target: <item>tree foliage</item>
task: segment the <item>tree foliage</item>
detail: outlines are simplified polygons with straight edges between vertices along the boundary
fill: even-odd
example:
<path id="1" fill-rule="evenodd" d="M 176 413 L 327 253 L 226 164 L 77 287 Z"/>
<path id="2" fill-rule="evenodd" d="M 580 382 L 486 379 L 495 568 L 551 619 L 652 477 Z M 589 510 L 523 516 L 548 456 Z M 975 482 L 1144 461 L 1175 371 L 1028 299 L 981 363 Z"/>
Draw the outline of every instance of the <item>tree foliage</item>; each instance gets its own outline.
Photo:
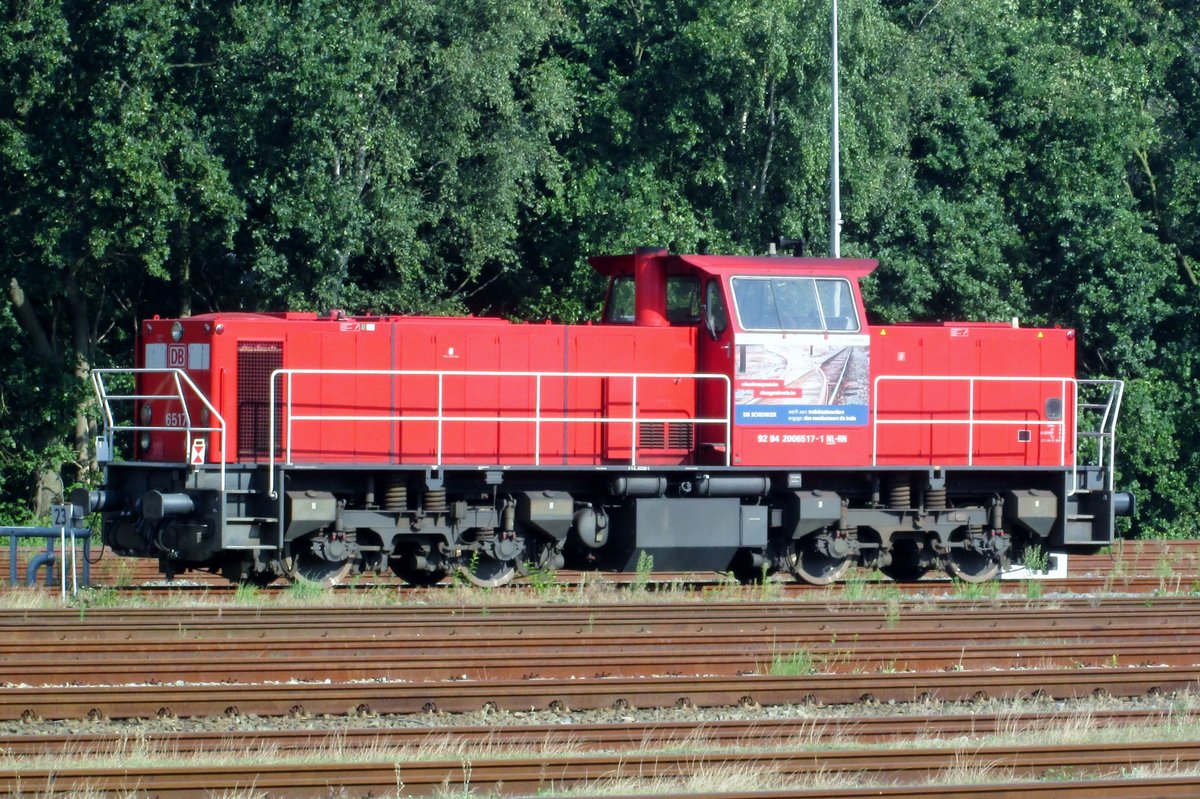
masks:
<path id="1" fill-rule="evenodd" d="M 811 253 L 828 250 L 830 9 L 826 0 L 380 0 L 367 6 L 342 0 L 110 0 L 10 0 L 0 21 L 0 215 L 5 251 L 4 369 L 0 372 L 0 492 L 9 504 L 25 498 L 28 474 L 45 464 L 78 461 L 89 431 L 79 378 L 92 365 L 124 361 L 136 318 L 224 309 L 344 308 L 359 312 L 490 312 L 578 321 L 595 314 L 600 288 L 583 258 L 653 244 L 681 250 L 755 252 L 780 234 L 806 239 Z M 986 0 L 972 4 L 918 0 L 840 0 L 843 254 L 881 259 L 867 298 L 878 320 L 1021 319 L 1078 329 L 1081 374 L 1129 381 L 1119 463 L 1122 482 L 1142 494 L 1141 530 L 1195 533 L 1200 525 L 1199 335 L 1193 322 L 1200 282 L 1200 13 L 1194 0 Z"/>

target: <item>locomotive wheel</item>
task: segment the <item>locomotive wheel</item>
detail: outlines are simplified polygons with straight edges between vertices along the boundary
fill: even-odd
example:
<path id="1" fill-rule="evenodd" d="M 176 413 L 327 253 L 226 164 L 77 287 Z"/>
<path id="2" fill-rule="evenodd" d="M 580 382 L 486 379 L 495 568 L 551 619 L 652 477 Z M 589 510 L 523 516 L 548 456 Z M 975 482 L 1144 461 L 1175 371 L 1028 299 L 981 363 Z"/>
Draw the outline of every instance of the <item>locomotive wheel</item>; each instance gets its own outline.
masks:
<path id="1" fill-rule="evenodd" d="M 326 587 L 332 587 L 342 582 L 350 573 L 353 563 L 351 559 L 332 561 L 317 555 L 312 549 L 312 539 L 299 539 L 289 544 L 282 564 L 285 575 L 294 583 L 313 583 Z"/>
<path id="2" fill-rule="evenodd" d="M 795 544 L 795 549 L 789 559 L 791 573 L 797 580 L 817 585 L 827 585 L 843 578 L 852 564 L 852 556 L 838 557 L 819 551 L 815 536 L 809 536 Z"/>
<path id="3" fill-rule="evenodd" d="M 981 583 L 994 579 L 1000 571 L 1000 564 L 988 554 L 974 549 L 956 546 L 951 548 L 946 556 L 946 570 L 951 576 L 970 583 Z M 959 543 L 964 537 L 960 535 L 952 536 L 952 543 Z"/>
<path id="4" fill-rule="evenodd" d="M 484 588 L 495 588 L 506 584 L 512 581 L 516 574 L 518 564 L 514 561 L 497 560 L 483 554 L 476 557 L 472 557 L 470 562 L 459 565 L 459 573 L 471 584 Z"/>
<path id="5" fill-rule="evenodd" d="M 535 538 L 531 536 L 525 536 L 524 557 L 516 565 L 518 576 L 527 577 L 540 572 L 552 573 L 563 564 L 557 550 L 552 542 Z"/>
<path id="6" fill-rule="evenodd" d="M 299 555 L 286 557 L 283 563 L 286 575 L 293 583 L 313 583 L 326 587 L 332 587 L 341 583 L 350 573 L 352 566 L 351 561 L 332 562 L 310 556 Z"/>

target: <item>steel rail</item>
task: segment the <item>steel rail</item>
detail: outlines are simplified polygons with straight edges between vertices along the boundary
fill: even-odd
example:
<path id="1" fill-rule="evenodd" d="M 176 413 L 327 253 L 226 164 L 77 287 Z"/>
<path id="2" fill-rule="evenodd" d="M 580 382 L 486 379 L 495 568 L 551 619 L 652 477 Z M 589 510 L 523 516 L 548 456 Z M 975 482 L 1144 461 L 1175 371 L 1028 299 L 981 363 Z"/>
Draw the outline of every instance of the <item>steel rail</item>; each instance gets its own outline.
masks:
<path id="1" fill-rule="evenodd" d="M 528 793 L 551 787 L 586 785 L 617 779 L 634 779 L 650 784 L 657 780 L 690 776 L 710 769 L 735 769 L 790 778 L 826 778 L 842 776 L 861 782 L 860 792 L 879 783 L 921 784 L 963 769 L 980 768 L 986 783 L 1006 783 L 1016 779 L 1040 779 L 1064 773 L 1109 776 L 1139 767 L 1189 769 L 1200 763 L 1200 742 L 1166 742 L 1047 746 L 910 748 L 899 750 L 854 749 L 805 751 L 691 752 L 544 755 L 535 757 L 421 760 L 374 762 L 296 762 L 279 764 L 94 768 L 62 766 L 47 769 L 31 768 L 0 774 L 0 793 L 86 791 L 93 795 L 137 790 L 164 799 L 188 799 L 247 789 L 270 794 L 295 796 L 378 795 L 402 788 L 409 795 L 430 795 L 447 785 L 470 786 L 472 791 L 501 789 L 506 793 Z"/>
<path id="2" fill-rule="evenodd" d="M 1200 795 L 1200 784 L 1195 777 L 1128 778 L 1017 783 L 965 785 L 872 786 L 868 795 L 882 799 L 1197 799 Z M 689 794 L 690 799 L 862 799 L 863 789 L 795 788 L 781 790 L 716 792 Z M 646 799 L 644 794 L 620 794 L 604 793 L 602 799 Z M 557 799 L 558 793 L 539 793 L 539 799 Z M 573 793 L 570 799 L 582 799 L 579 793 Z"/>
<path id="3" fill-rule="evenodd" d="M 0 686 L 0 720 L 230 716 L 410 714 L 426 712 L 473 712 L 488 708 L 511 711 L 585 709 L 801 704 L 811 702 L 834 704 L 1040 697 L 1071 699 L 1100 695 L 1128 697 L 1173 693 L 1193 689 L 1200 683 L 1200 666 L 1185 667 L 1022 669 L 1007 671 L 972 671 L 816 674 L 801 676 L 663 676 L 651 678 L 614 677 L 508 680 L 497 679 L 418 682 L 377 679 L 361 682 L 283 682 L 279 684 L 198 684 L 101 686 Z"/>
<path id="4" fill-rule="evenodd" d="M 518 649 L 505 642 L 494 653 L 486 643 L 442 650 L 391 641 L 385 648 L 363 643 L 357 651 L 303 653 L 296 651 L 225 651 L 184 656 L 160 653 L 152 657 L 139 650 L 66 658 L 48 664 L 42 657 L 7 658 L 4 673 L 6 682 L 39 685 L 111 685 L 176 682 L 185 674 L 187 682 L 262 683 L 286 680 L 349 682 L 382 679 L 418 681 L 511 680 L 699 675 L 732 676 L 769 673 L 774 662 L 798 652 L 820 673 L 956 670 L 963 671 L 1034 666 L 1042 669 L 1142 665 L 1188 667 L 1200 661 L 1200 635 L 1148 644 L 1133 640 L 1094 642 L 1028 643 L 1006 640 L 989 643 L 929 645 L 908 634 L 867 647 L 857 642 L 808 644 L 785 640 L 718 644 L 695 640 L 688 648 L 656 639 L 603 646 L 576 646 L 573 651 L 548 652 L 535 640 Z"/>
<path id="5" fill-rule="evenodd" d="M 21 608 L 0 610 L 0 634 L 38 636 L 69 635 L 84 640 L 88 633 L 148 636 L 167 633 L 177 638 L 208 631 L 227 636 L 240 630 L 256 635 L 291 634 L 297 629 L 322 637 L 357 636 L 368 630 L 385 636 L 390 626 L 407 626 L 413 634 L 423 627 L 453 631 L 452 635 L 547 632 L 604 628 L 616 632 L 718 631 L 730 627 L 767 630 L 788 628 L 851 629 L 883 625 L 894 626 L 899 617 L 906 624 L 924 624 L 934 629 L 951 622 L 970 628 L 1013 627 L 1013 611 L 1019 611 L 1022 632 L 1042 628 L 1068 628 L 1081 622 L 1108 628 L 1124 624 L 1177 626 L 1186 629 L 1200 614 L 1200 595 L 1180 595 L 1155 598 L 1130 597 L 974 600 L 949 598 L 890 603 L 885 599 L 845 601 L 833 596 L 807 601 L 802 599 L 654 601 L 531 605 L 527 604 L 364 606 L 213 606 L 111 608 Z"/>
<path id="6" fill-rule="evenodd" d="M 295 658 L 310 655 L 335 658 L 342 654 L 458 657 L 485 654 L 493 657 L 526 654 L 532 649 L 545 656 L 589 654 L 606 656 L 650 648 L 683 653 L 752 650 L 766 646 L 771 653 L 787 647 L 825 648 L 831 651 L 892 652 L 916 655 L 952 646 L 955 653 L 1007 646 L 1010 650 L 1029 651 L 1048 646 L 1075 645 L 1081 650 L 1094 645 L 1110 647 L 1124 645 L 1155 647 L 1165 642 L 1180 647 L 1195 645 L 1200 637 L 1200 620 L 1184 619 L 1175 627 L 1170 616 L 1163 622 L 1138 626 L 1136 619 L 1125 623 L 1104 625 L 1081 620 L 1073 624 L 1019 629 L 963 625 L 954 630 L 899 619 L 832 628 L 793 626 L 732 630 L 694 630 L 658 634 L 648 628 L 634 637 L 601 621 L 572 635 L 520 631 L 514 636 L 486 636 L 486 628 L 458 636 L 455 629 L 417 630 L 403 624 L 375 633 L 359 628 L 363 635 L 337 635 L 291 630 L 273 637 L 243 628 L 208 634 L 181 628 L 173 639 L 166 635 L 142 638 L 131 648 L 132 635 L 125 633 L 109 637 L 71 640 L 69 651 L 64 651 L 64 641 L 74 638 L 68 632 L 49 639 L 13 635 L 11 641 L 0 641 L 0 652 L 14 671 L 24 663 L 44 666 L 47 658 L 89 665 L 106 658 L 112 663 L 133 656 L 149 664 L 168 655 L 183 664 L 195 658 Z"/>

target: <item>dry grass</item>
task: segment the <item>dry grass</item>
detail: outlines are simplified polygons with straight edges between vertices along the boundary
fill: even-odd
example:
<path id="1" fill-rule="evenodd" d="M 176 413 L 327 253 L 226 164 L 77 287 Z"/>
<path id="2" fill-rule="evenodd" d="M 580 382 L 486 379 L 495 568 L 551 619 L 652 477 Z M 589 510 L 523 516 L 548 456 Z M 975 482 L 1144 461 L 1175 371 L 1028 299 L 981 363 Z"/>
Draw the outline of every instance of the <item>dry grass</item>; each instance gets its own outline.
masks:
<path id="1" fill-rule="evenodd" d="M 138 768 L 153 765 L 192 766 L 248 766 L 273 764 L 378 763 L 497 760 L 516 758 L 558 759 L 586 754 L 649 757 L 659 754 L 707 756 L 825 751 L 836 749 L 874 751 L 913 747 L 953 749 L 955 760 L 965 770 L 980 768 L 981 763 L 964 759 L 965 749 L 1006 748 L 1028 744 L 1032 738 L 1076 745 L 1197 740 L 1200 736 L 1200 722 L 1188 715 L 1199 703 L 1194 696 L 1183 696 L 1164 712 L 1161 721 L 1148 725 L 1108 726 L 1086 705 L 1077 711 L 1029 719 L 1019 717 L 1033 709 L 1026 703 L 1013 703 L 991 715 L 1000 719 L 996 733 L 949 736 L 924 735 L 880 743 L 856 742 L 853 729 L 832 736 L 828 719 L 799 719 L 797 728 L 784 735 L 726 741 L 715 739 L 713 731 L 701 727 L 685 738 L 658 741 L 650 728 L 640 744 L 631 749 L 611 750 L 588 748 L 572 735 L 569 729 L 514 742 L 488 738 L 480 742 L 468 742 L 449 734 L 429 737 L 415 747 L 389 744 L 384 737 L 362 746 L 334 732 L 312 749 L 282 750 L 270 746 L 249 748 L 233 734 L 211 752 L 181 753 L 170 738 L 154 739 L 138 732 L 121 738 L 108 750 L 90 755 L 73 746 L 33 756 L 0 755 L 0 769 L 20 771 L 61 768 Z"/>
<path id="2" fill-rule="evenodd" d="M 831 736 L 827 718 L 798 719 L 798 728 L 787 735 L 725 742 L 714 739 L 711 731 L 701 728 L 684 739 L 656 742 L 650 729 L 637 749 L 620 753 L 588 749 L 571 735 L 569 728 L 515 744 L 489 739 L 472 745 L 449 734 L 430 738 L 418 746 L 400 747 L 377 741 L 362 747 L 335 733 L 321 745 L 305 751 L 236 748 L 232 733 L 225 752 L 196 755 L 176 752 L 169 739 L 164 744 L 135 733 L 119 740 L 112 750 L 92 757 L 70 749 L 30 758 L 0 757 L 0 768 L 13 771 L 70 768 L 137 768 L 146 766 L 323 764 L 376 763 L 394 769 L 396 776 L 395 798 L 407 797 L 402 778 L 407 762 L 447 762 L 461 768 L 464 776 L 458 783 L 445 782 L 435 794 L 443 799 L 481 799 L 498 795 L 495 790 L 471 785 L 471 763 L 519 757 L 550 761 L 582 755 L 615 754 L 629 760 L 683 755 L 685 774 L 660 777 L 619 774 L 578 785 L 552 787 L 557 796 L 597 796 L 623 794 L 676 795 L 730 791 L 829 789 L 853 790 L 888 784 L 857 773 L 824 772 L 802 777 L 778 773 L 769 763 L 715 764 L 705 761 L 725 754 L 762 755 L 844 749 L 871 751 L 913 747 L 946 748 L 946 767 L 923 783 L 930 786 L 998 784 L 1014 780 L 1014 771 L 989 759 L 987 748 L 1009 749 L 1039 739 L 1079 745 L 1106 743 L 1194 740 L 1200 737 L 1200 724 L 1188 716 L 1200 703 L 1194 695 L 1182 695 L 1164 712 L 1161 722 L 1149 726 L 1106 727 L 1098 715 L 1104 706 L 1081 703 L 1078 711 L 1025 720 L 1019 716 L 1037 708 L 1038 702 L 1012 702 L 988 714 L 1000 720 L 995 735 L 925 736 L 879 744 L 856 743 L 851 736 Z M 1122 776 L 1130 778 L 1200 776 L 1200 769 L 1164 763 L 1128 769 Z M 16 793 L 17 799 L 100 799 L 96 794 L 82 791 L 69 793 Z M 267 794 L 250 788 L 215 795 L 227 799 L 259 799 Z M 1041 779 L 1084 778 L 1088 775 L 1057 775 L 1051 772 Z"/>
<path id="3" fill-rule="evenodd" d="M 864 786 L 864 782 L 858 775 L 845 773 L 823 773 L 805 777 L 778 773 L 769 767 L 755 765 L 697 764 L 695 770 L 686 775 L 663 777 L 618 776 L 598 779 L 562 788 L 554 788 L 553 793 L 558 796 L 655 795 L 677 796 L 700 793 L 743 792 L 783 790 L 850 789 Z"/>

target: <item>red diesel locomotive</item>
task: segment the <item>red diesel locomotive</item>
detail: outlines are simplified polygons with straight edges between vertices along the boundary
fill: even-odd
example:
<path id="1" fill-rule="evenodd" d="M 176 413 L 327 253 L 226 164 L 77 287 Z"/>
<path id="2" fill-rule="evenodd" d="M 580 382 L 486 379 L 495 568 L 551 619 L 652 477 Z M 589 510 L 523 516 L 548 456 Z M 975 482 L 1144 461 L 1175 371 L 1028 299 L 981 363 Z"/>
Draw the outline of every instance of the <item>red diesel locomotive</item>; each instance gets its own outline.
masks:
<path id="1" fill-rule="evenodd" d="M 988 580 L 1032 545 L 1055 551 L 1095 548 L 1113 540 L 1116 515 L 1132 513 L 1132 496 L 1113 490 L 1113 457 L 1122 383 L 1075 379 L 1075 332 L 990 323 L 871 326 L 866 321 L 858 282 L 877 266 L 870 260 L 689 255 L 644 248 L 633 255 L 593 258 L 592 265 L 611 280 L 604 318 L 595 325 L 526 324 L 483 318 L 227 313 L 143 321 L 134 370 L 96 370 L 93 378 L 104 416 L 105 485 L 74 500 L 103 515 L 103 540 L 120 555 L 158 558 L 165 574 L 207 568 L 237 580 L 268 582 L 278 576 L 333 584 L 353 572 L 389 567 L 411 584 L 433 584 L 455 569 L 476 584 L 496 587 L 529 570 L 561 567 L 629 571 L 648 554 L 655 569 L 729 571 L 746 581 L 783 569 L 810 583 L 834 582 L 855 562 L 909 580 L 936 566 L 966 581 Z"/>

